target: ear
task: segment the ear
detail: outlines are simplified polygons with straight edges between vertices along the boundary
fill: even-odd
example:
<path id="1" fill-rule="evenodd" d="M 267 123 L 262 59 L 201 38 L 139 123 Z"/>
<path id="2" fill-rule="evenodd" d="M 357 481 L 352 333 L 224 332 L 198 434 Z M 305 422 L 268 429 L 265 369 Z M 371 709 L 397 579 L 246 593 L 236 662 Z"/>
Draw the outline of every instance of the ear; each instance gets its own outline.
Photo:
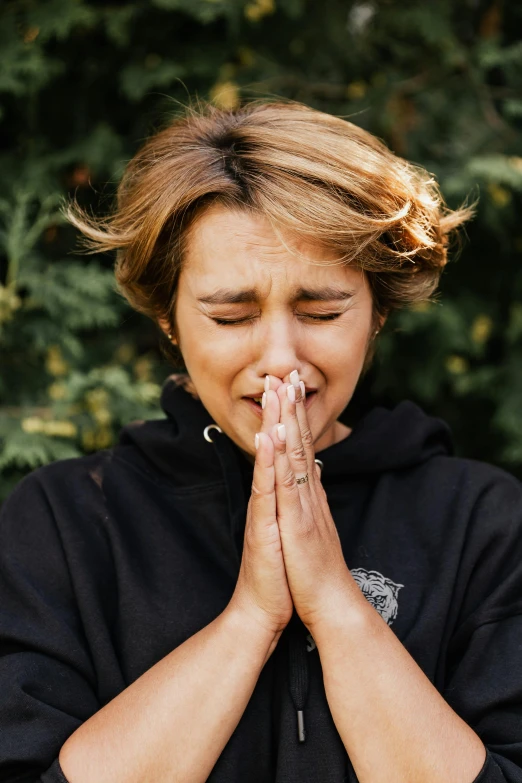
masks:
<path id="1" fill-rule="evenodd" d="M 157 322 L 161 329 L 170 341 L 170 342 L 175 343 L 177 342 L 173 332 L 172 328 L 167 319 L 159 318 L 158 317 Z M 167 336 L 172 333 L 172 337 L 170 338 Z"/>
<path id="2" fill-rule="evenodd" d="M 380 316 L 379 316 L 376 323 L 376 327 L 378 331 L 381 331 L 388 318 L 388 313 L 385 314 Z"/>

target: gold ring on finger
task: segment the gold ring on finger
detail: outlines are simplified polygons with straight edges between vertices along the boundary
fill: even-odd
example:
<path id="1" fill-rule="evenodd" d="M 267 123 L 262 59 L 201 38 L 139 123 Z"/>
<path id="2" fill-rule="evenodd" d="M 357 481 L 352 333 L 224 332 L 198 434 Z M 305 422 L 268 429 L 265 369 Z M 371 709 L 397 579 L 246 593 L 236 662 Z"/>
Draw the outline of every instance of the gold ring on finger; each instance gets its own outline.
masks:
<path id="1" fill-rule="evenodd" d="M 308 474 L 307 472 L 304 476 L 297 478 L 296 476 L 296 483 L 298 484 L 302 484 L 308 482 L 309 479 Z"/>

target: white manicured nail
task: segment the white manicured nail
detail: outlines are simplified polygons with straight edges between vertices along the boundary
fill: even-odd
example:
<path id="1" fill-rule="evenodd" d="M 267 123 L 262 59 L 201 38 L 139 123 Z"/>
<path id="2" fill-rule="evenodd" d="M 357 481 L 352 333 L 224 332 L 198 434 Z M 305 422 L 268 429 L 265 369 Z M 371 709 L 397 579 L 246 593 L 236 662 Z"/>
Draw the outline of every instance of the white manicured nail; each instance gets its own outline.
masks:
<path id="1" fill-rule="evenodd" d="M 259 433 L 256 433 L 255 436 L 255 446 L 256 450 L 258 449 L 259 445 Z"/>
<path id="2" fill-rule="evenodd" d="M 290 373 L 290 380 L 293 386 L 297 389 L 299 385 L 299 374 L 297 370 L 295 370 Z"/>
<path id="3" fill-rule="evenodd" d="M 281 442 L 285 442 L 286 440 L 286 428 L 284 424 L 280 424 L 277 428 L 277 431 L 278 437 Z"/>
<path id="4" fill-rule="evenodd" d="M 267 374 L 265 377 L 264 386 L 265 392 L 268 392 L 270 383 L 270 376 Z"/>
<path id="5" fill-rule="evenodd" d="M 261 401 L 262 409 L 264 409 L 266 404 L 266 392 L 263 392 L 262 399 Z"/>
<path id="6" fill-rule="evenodd" d="M 306 395 L 305 394 L 305 385 L 303 381 L 300 381 L 301 394 L 304 401 Z"/>
<path id="7" fill-rule="evenodd" d="M 296 398 L 296 394 L 294 386 L 290 384 L 290 385 L 287 386 L 287 395 L 289 399 L 291 402 L 295 402 Z"/>

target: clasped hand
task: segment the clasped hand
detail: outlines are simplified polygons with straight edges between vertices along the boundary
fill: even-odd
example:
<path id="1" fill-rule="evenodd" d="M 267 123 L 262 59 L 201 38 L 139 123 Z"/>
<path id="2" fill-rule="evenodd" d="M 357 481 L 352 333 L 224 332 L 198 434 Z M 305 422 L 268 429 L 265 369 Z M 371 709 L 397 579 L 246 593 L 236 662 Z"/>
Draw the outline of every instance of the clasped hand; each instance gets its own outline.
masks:
<path id="1" fill-rule="evenodd" d="M 293 607 L 313 636 L 315 627 L 326 618 L 340 616 L 347 606 L 366 603 L 346 564 L 337 530 L 330 511 L 315 459 L 313 440 L 304 403 L 304 386 L 294 371 L 290 376 L 294 383 L 287 384 L 272 376 L 268 376 L 261 428 L 255 439 L 257 444 L 251 497 L 248 506 L 242 563 L 237 588 L 243 603 L 246 595 L 276 633 L 281 632 L 291 618 Z M 308 481 L 298 483 L 297 479 L 308 475 Z"/>

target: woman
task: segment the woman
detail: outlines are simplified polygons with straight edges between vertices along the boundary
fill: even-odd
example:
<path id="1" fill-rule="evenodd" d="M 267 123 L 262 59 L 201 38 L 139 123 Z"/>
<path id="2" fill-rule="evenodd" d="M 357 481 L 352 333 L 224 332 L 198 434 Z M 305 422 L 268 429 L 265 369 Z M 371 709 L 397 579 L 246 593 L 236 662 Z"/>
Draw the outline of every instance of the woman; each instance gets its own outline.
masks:
<path id="1" fill-rule="evenodd" d="M 406 400 L 392 410 L 374 408 L 350 429 L 338 420 L 371 360 L 377 334 L 391 310 L 430 298 L 446 261 L 448 236 L 470 213 L 447 210 L 427 173 L 394 156 L 378 140 L 352 124 L 301 105 L 257 101 L 231 113 L 208 107 L 187 111 L 147 143 L 126 168 L 114 215 L 96 222 L 72 207 L 68 215 L 96 250 L 117 249 L 116 281 L 129 302 L 160 325 L 187 374 L 166 379 L 161 401 L 167 418 L 125 426 L 117 446 L 85 457 L 55 462 L 29 474 L 11 494 L 1 514 L 1 633 L 0 779 L 51 783 L 197 782 L 302 783 L 522 783 L 522 491 L 515 478 L 491 465 L 454 457 L 448 425 Z"/>

